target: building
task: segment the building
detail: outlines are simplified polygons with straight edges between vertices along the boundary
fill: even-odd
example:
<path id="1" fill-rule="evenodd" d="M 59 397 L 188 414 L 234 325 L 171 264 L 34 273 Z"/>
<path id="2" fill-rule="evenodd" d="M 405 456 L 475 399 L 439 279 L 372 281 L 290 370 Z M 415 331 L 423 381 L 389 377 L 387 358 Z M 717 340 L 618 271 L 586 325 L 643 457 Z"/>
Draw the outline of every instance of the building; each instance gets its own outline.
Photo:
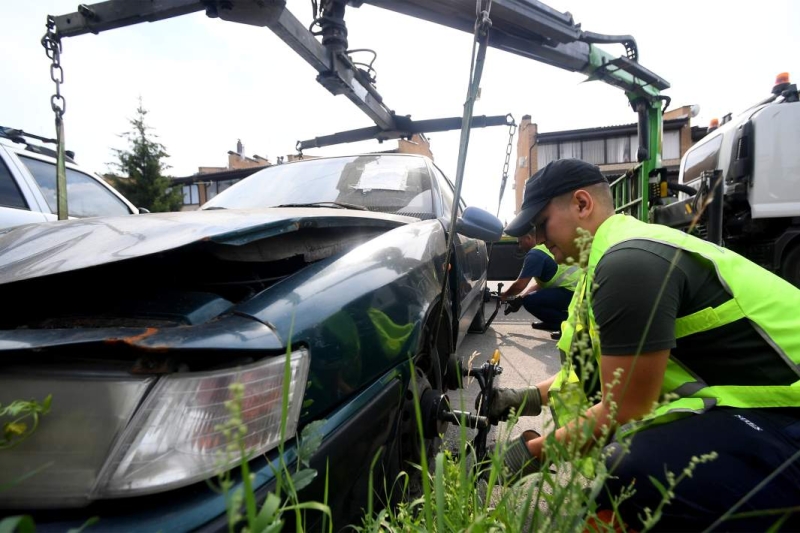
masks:
<path id="1" fill-rule="evenodd" d="M 539 133 L 537 124 L 532 122 L 530 115 L 524 115 L 520 124 L 517 151 L 518 156 L 514 184 L 516 203 L 514 212 L 518 212 L 521 204 L 525 181 L 537 171 L 553 160 L 565 158 L 578 158 L 598 166 L 602 173 L 610 178 L 618 177 L 636 164 L 636 150 L 638 146 L 637 124 L 629 124 L 543 133 Z M 681 158 L 692 145 L 706 135 L 707 128 L 690 125 L 695 106 L 684 106 L 663 114 L 662 161 L 667 170 L 667 179 L 677 180 Z"/>
<path id="2" fill-rule="evenodd" d="M 238 139 L 236 151 L 228 151 L 228 167 L 199 167 L 198 172 L 190 176 L 172 178 L 173 183 L 182 187 L 184 201 L 182 211 L 196 210 L 205 203 L 235 183 L 262 169 L 274 165 L 267 158 L 255 155 L 252 158 L 245 156 L 243 143 Z M 410 140 L 397 140 L 397 147 L 378 153 L 404 153 L 425 155 L 433 160 L 429 141 L 424 134 L 414 134 Z M 276 164 L 288 163 L 303 158 L 312 160 L 315 156 L 286 155 L 277 157 Z"/>

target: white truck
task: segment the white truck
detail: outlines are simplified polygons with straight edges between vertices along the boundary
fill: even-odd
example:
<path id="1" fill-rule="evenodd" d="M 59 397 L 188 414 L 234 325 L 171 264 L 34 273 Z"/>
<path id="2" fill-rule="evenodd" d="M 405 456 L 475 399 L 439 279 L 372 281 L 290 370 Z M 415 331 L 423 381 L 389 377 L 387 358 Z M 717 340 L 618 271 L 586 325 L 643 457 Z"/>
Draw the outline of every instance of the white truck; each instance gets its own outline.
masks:
<path id="1" fill-rule="evenodd" d="M 778 77 L 770 97 L 734 117 L 730 117 L 685 153 L 681 163 L 678 185 L 669 184 L 669 188 L 680 190 L 677 203 L 654 207 L 652 221 L 675 227 L 686 228 L 693 224 L 696 232 L 712 241 L 738 252 L 764 267 L 780 275 L 795 285 L 800 287 L 800 143 L 800 104 L 796 85 L 790 83 L 786 73 Z M 724 200 L 708 202 L 706 210 L 701 209 L 708 199 L 720 197 Z"/>

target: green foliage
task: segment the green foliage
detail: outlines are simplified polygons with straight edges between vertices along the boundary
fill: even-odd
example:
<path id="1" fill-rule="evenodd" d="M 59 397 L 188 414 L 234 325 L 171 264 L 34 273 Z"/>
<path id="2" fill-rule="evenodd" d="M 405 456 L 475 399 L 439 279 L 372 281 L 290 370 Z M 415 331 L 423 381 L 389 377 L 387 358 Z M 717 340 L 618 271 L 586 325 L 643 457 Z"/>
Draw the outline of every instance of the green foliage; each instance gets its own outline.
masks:
<path id="1" fill-rule="evenodd" d="M 30 436 L 37 429 L 39 422 L 39 417 L 47 414 L 50 410 L 52 399 L 52 395 L 48 395 L 41 404 L 35 400 L 17 400 L 6 406 L 0 405 L 0 418 L 9 417 L 13 420 L 3 422 L 2 429 L 2 435 L 0 435 L 0 450 L 12 448 L 20 443 Z"/>
<path id="2" fill-rule="evenodd" d="M 125 150 L 114 149 L 118 162 L 111 165 L 121 173 L 105 175 L 113 185 L 137 207 L 143 207 L 152 212 L 179 211 L 183 203 L 182 193 L 179 187 L 172 187 L 172 181 L 163 174 L 169 168 L 163 161 L 168 156 L 163 145 L 154 140 L 155 135 L 150 133 L 151 128 L 145 124 L 146 111 L 140 99 L 135 118 L 129 120 L 133 130 L 121 135 L 129 142 L 129 148 Z"/>

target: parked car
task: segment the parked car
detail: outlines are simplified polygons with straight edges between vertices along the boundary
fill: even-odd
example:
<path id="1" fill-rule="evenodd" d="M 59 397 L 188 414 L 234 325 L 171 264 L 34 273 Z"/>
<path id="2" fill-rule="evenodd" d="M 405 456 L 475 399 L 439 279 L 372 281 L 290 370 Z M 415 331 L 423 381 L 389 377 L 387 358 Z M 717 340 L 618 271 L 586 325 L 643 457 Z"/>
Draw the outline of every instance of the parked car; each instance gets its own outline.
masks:
<path id="1" fill-rule="evenodd" d="M 0 126 L 0 230 L 23 224 L 57 220 L 56 181 L 56 151 L 32 140 L 42 137 L 31 136 L 20 131 Z M 96 175 L 79 167 L 71 156 L 67 154 L 66 165 L 68 212 L 70 217 L 78 218 L 138 214 L 139 210 L 117 191 Z"/>
<path id="2" fill-rule="evenodd" d="M 216 426 L 228 416 L 224 406 L 232 382 L 245 384 L 244 420 L 255 485 L 262 497 L 275 481 L 266 457 L 276 460 L 286 353 L 292 353 L 288 434 L 293 436 L 312 421 L 324 420 L 322 444 L 311 463 L 320 474 L 303 496 L 321 502 L 327 470 L 330 503 L 337 529 L 355 520 L 365 505 L 371 459 L 383 448 L 376 479 L 385 473 L 390 478 L 420 460 L 420 442 L 413 414 L 412 361 L 418 397 L 429 407 L 457 383 L 451 370 L 456 351 L 471 323 L 480 329 L 488 260 L 485 240 L 499 239 L 503 226 L 494 215 L 457 203 L 458 221 L 449 263 L 446 255 L 454 193 L 453 185 L 428 158 L 409 155 L 382 154 L 307 160 L 266 168 L 219 194 L 200 211 L 86 219 L 22 226 L 0 235 L 0 300 L 7 302 L 0 323 L 0 403 L 52 395 L 52 409 L 29 438 L 11 450 L 0 450 L 0 484 L 7 486 L 0 498 L 1 507 L 34 514 L 39 527 L 63 530 L 98 515 L 103 530 L 152 531 L 227 530 L 223 498 L 204 483 L 217 472 L 224 438 Z M 430 409 L 423 409 L 428 453 L 445 427 Z M 295 457 L 292 438 L 285 453 L 290 466 Z M 450 283 L 442 298 L 445 275 Z"/>

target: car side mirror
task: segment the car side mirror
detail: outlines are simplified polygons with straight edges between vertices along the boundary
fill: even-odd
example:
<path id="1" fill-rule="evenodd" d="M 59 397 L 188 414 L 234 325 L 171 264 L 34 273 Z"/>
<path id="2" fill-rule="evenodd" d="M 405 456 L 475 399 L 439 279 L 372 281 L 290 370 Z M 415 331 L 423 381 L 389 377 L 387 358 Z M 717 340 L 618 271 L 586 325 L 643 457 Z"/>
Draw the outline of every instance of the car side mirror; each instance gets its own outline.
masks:
<path id="1" fill-rule="evenodd" d="M 139 214 L 147 214 L 151 212 L 147 209 L 143 207 L 137 207 Z"/>
<path id="2" fill-rule="evenodd" d="M 499 219 L 490 213 L 482 209 L 470 206 L 463 211 L 463 216 L 458 219 L 456 225 L 456 231 L 460 234 L 489 242 L 499 241 L 503 233 L 503 224 Z"/>

